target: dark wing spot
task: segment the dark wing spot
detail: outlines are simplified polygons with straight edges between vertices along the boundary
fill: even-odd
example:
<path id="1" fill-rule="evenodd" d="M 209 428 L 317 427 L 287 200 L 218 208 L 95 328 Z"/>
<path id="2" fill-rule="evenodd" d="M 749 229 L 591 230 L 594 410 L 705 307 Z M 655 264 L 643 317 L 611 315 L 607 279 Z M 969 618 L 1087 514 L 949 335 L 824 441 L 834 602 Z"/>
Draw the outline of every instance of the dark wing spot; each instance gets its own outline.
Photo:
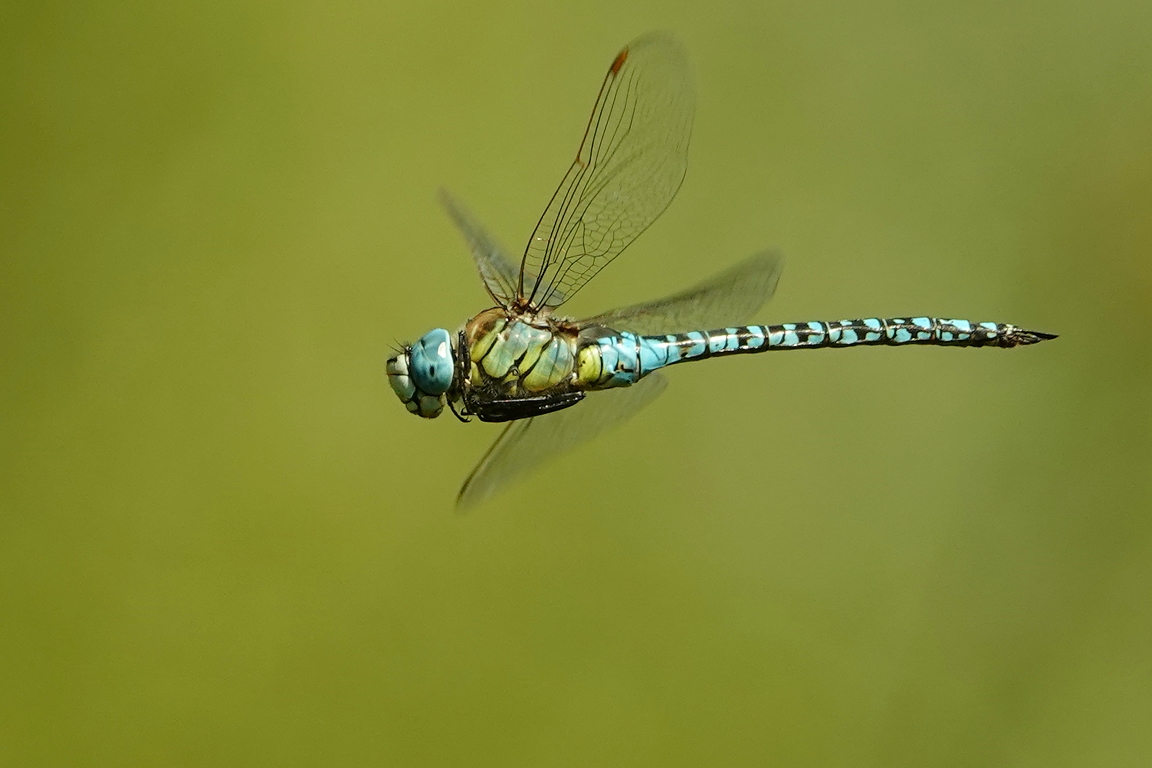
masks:
<path id="1" fill-rule="evenodd" d="M 619 53 L 610 66 L 610 75 L 616 75 L 622 67 L 628 56 L 629 52 L 627 48 L 625 48 Z"/>

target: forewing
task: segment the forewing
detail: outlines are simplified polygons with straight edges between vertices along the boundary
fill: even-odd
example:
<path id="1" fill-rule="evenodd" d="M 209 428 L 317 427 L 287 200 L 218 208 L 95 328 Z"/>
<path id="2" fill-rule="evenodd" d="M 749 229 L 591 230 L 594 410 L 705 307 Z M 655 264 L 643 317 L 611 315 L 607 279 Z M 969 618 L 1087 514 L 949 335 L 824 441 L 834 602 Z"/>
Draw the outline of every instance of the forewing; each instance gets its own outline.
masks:
<path id="1" fill-rule="evenodd" d="M 742 324 L 751 319 L 774 292 L 782 270 L 782 258 L 776 253 L 762 252 L 682 292 L 654 301 L 617 309 L 580 321 L 581 326 L 599 325 L 640 334 L 664 334 L 733 326 Z"/>
<path id="2" fill-rule="evenodd" d="M 556 307 L 569 298 L 634 241 L 669 206 L 684 177 L 695 102 L 694 86 L 688 57 L 679 43 L 666 35 L 650 34 L 637 39 L 618 54 L 604 80 L 577 156 L 542 215 L 528 243 L 521 265 L 520 293 L 533 308 Z"/>
<path id="3" fill-rule="evenodd" d="M 453 196 L 446 189 L 440 189 L 438 194 L 441 203 L 466 240 L 486 289 L 492 298 L 502 307 L 510 307 L 517 292 L 518 268 L 502 246 L 484 229 L 470 212 Z"/>
<path id="4" fill-rule="evenodd" d="M 463 512 L 487 499 L 517 479 L 529 473 L 556 456 L 593 438 L 630 417 L 654 400 L 666 388 L 666 380 L 656 372 L 629 387 L 591 393 L 577 405 L 557 412 L 510 423 L 489 449 L 462 486 L 457 499 L 457 512 Z"/>

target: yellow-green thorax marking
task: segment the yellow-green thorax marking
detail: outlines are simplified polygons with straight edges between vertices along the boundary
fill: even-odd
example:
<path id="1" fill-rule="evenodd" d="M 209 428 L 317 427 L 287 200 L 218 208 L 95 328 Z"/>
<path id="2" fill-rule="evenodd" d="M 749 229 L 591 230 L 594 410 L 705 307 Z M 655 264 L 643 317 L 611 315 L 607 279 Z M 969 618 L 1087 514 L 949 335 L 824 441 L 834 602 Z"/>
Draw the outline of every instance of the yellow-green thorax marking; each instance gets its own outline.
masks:
<path id="1" fill-rule="evenodd" d="M 470 360 L 470 386 L 498 385 L 502 393 L 509 396 L 534 395 L 545 392 L 570 391 L 576 384 L 573 374 L 579 333 L 575 327 L 563 321 L 517 317 L 500 308 L 494 308 L 474 317 L 465 327 L 465 338 Z"/>

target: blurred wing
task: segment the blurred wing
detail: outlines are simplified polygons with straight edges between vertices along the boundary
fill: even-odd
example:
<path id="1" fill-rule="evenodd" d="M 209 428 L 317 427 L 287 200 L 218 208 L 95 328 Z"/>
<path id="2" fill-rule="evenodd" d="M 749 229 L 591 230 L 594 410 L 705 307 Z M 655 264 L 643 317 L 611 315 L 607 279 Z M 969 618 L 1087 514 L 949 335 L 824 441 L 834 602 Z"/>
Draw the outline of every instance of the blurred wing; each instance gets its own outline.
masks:
<path id="1" fill-rule="evenodd" d="M 585 400 L 575 406 L 550 414 L 512 422 L 492 445 L 461 488 L 457 501 L 457 512 L 463 512 L 487 499 L 509 484 L 556 456 L 595 437 L 611 427 L 622 422 L 653 401 L 666 388 L 666 380 L 657 373 L 649 375 L 633 386 L 589 394 Z"/>
<path id="2" fill-rule="evenodd" d="M 662 334 L 711 329 L 742 324 L 751 319 L 774 292 L 782 270 L 782 258 L 776 253 L 764 252 L 756 254 L 742 262 L 686 290 L 659 300 L 618 309 L 579 321 L 581 326 L 599 325 L 640 334 Z"/>
<path id="3" fill-rule="evenodd" d="M 502 247 L 491 237 L 465 207 L 446 190 L 441 189 L 438 194 L 440 202 L 463 235 L 471 251 L 480 275 L 489 294 L 501 306 L 508 309 L 512 304 L 512 299 L 517 295 L 518 269 Z"/>
<path id="4" fill-rule="evenodd" d="M 508 251 L 495 240 L 461 202 L 445 189 L 440 189 L 438 195 L 441 203 L 466 240 L 486 289 L 490 296 L 503 308 L 510 308 L 516 295 L 520 269 L 508 255 Z M 535 273 L 530 273 L 526 279 L 535 280 Z"/>
<path id="5" fill-rule="evenodd" d="M 542 215 L 528 243 L 521 265 L 519 293 L 536 309 L 560 306 L 637 238 L 670 204 L 684 178 L 695 100 L 691 69 L 685 52 L 678 42 L 664 35 L 650 34 L 633 41 L 618 54 L 604 80 L 577 156 Z"/>

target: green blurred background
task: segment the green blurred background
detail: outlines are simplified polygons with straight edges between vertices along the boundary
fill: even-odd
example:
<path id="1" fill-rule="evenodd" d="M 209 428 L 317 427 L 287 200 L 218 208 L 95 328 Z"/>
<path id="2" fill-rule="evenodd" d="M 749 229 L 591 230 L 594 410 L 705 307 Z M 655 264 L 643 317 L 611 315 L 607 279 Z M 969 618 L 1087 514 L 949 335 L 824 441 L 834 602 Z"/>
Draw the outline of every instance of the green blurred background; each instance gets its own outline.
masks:
<path id="1" fill-rule="evenodd" d="M 844 2 L 276 3 L 10 3 L 0 35 L 0 344 L 0 765 L 762 766 L 1148 766 L 1152 760 L 1152 22 L 1147 0 L 1100 3 Z M 672 291 L 768 245 L 789 258 L 778 296 L 759 318 L 774 322 L 916 312 L 1006 321 L 1062 334 L 1060 340 L 1025 350 L 876 349 L 732 359 L 676 369 L 666 396 L 611 437 L 584 447 L 465 518 L 451 512 L 457 486 L 499 428 L 413 419 L 392 396 L 382 371 L 389 344 L 462 321 L 487 303 L 462 242 L 434 200 L 440 184 L 460 194 L 508 245 L 521 246 L 572 155 L 606 66 L 625 41 L 653 27 L 678 33 L 695 60 L 700 94 L 690 171 L 679 198 L 662 220 L 570 306 L 579 315 Z M 562 488 L 601 483 L 601 505 L 577 507 Z"/>

